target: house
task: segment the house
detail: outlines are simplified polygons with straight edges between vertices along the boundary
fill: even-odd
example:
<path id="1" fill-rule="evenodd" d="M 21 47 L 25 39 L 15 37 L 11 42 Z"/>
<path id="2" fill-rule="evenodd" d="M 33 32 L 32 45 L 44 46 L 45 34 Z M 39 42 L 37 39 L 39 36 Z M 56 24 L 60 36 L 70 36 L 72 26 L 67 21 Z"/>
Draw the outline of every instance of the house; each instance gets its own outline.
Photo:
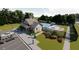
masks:
<path id="1" fill-rule="evenodd" d="M 34 32 L 34 33 L 38 33 L 42 31 L 42 27 L 37 20 L 37 19 L 32 18 L 29 18 L 25 19 L 23 22 L 22 20 L 22 25 L 26 30 L 30 30 Z"/>

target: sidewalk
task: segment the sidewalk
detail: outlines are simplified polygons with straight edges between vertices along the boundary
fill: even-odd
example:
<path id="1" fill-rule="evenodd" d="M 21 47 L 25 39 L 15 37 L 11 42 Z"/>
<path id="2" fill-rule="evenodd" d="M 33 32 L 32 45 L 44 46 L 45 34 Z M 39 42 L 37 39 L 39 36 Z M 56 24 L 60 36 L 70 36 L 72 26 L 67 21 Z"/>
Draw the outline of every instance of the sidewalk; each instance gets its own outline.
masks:
<path id="1" fill-rule="evenodd" d="M 43 33 L 43 31 L 41 31 L 41 32 L 36 34 L 36 36 L 37 36 Z"/>
<path id="2" fill-rule="evenodd" d="M 68 26 L 66 34 L 66 40 L 65 38 L 63 50 L 69 50 L 70 48 L 70 27 Z"/>

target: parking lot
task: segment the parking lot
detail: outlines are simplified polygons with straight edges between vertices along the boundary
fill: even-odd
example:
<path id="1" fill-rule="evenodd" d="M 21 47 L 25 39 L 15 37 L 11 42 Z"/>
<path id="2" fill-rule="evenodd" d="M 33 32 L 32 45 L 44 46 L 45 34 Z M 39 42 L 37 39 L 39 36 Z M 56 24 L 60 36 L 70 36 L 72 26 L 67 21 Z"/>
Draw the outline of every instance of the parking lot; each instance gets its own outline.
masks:
<path id="1" fill-rule="evenodd" d="M 0 44 L 0 50 L 28 50 L 27 46 L 15 35 L 14 36 L 15 38 L 9 41 L 5 42 L 3 43 L 5 44 Z"/>

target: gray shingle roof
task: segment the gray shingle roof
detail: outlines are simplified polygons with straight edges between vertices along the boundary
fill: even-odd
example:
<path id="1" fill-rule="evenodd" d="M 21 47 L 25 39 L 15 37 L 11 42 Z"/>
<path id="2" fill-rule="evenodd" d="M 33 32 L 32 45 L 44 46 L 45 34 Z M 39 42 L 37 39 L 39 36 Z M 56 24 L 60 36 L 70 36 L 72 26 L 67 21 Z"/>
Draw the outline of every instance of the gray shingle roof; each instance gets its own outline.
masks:
<path id="1" fill-rule="evenodd" d="M 34 22 L 31 26 L 32 29 L 34 29 L 39 23 Z"/>
<path id="2" fill-rule="evenodd" d="M 30 25 L 32 25 L 34 23 L 38 23 L 38 21 L 37 20 L 32 18 L 25 19 L 25 21 Z"/>

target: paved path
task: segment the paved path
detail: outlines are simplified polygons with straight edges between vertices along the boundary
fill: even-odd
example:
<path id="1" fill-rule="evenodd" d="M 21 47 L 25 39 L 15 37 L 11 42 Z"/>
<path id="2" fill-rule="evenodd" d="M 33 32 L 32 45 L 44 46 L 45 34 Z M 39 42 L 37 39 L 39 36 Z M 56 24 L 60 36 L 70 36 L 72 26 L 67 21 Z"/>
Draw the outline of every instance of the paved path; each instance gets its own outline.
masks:
<path id="1" fill-rule="evenodd" d="M 79 24 L 79 21 L 75 22 Z"/>
<path id="2" fill-rule="evenodd" d="M 36 36 L 40 35 L 44 32 L 42 30 L 41 32 L 36 34 Z"/>
<path id="3" fill-rule="evenodd" d="M 63 50 L 69 50 L 70 48 L 70 28 L 69 25 L 66 33 L 66 38 L 64 42 L 64 45 Z"/>
<path id="4" fill-rule="evenodd" d="M 19 35 L 23 40 L 24 41 L 33 49 L 31 50 L 40 50 L 42 49 L 37 46 L 37 45 L 39 42 L 35 39 L 33 38 L 29 35 L 28 35 L 25 33 L 18 31 L 20 32 L 16 32 L 18 36 Z"/>

